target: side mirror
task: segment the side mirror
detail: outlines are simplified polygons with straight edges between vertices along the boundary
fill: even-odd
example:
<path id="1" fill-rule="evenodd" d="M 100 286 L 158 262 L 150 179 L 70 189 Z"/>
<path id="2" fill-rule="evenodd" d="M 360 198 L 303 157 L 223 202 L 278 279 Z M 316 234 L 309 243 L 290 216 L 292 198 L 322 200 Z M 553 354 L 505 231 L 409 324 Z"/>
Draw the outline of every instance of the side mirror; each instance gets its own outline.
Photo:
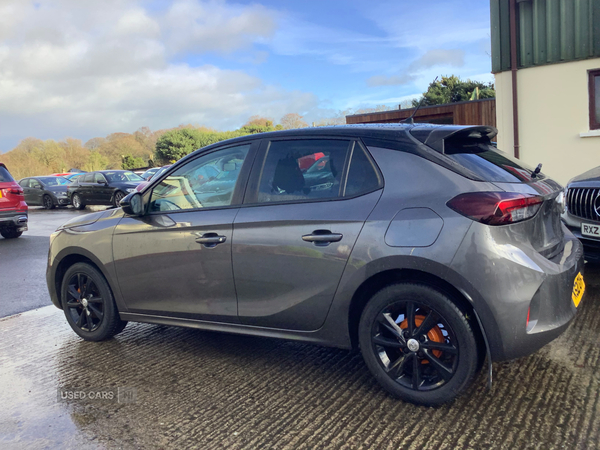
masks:
<path id="1" fill-rule="evenodd" d="M 142 195 L 138 192 L 133 192 L 124 197 L 120 202 L 120 205 L 125 213 L 131 216 L 142 216 L 144 208 L 143 207 Z"/>
<path id="2" fill-rule="evenodd" d="M 97 181 L 97 184 L 102 185 L 106 185 L 108 184 L 104 181 Z"/>

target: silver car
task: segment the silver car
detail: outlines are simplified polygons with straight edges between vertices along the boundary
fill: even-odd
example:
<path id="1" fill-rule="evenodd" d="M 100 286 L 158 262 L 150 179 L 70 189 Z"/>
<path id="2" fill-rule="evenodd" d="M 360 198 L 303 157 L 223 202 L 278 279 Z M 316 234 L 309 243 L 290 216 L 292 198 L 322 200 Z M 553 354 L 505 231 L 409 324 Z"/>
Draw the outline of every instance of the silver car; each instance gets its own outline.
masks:
<path id="1" fill-rule="evenodd" d="M 211 145 L 182 158 L 141 192 L 129 194 L 119 208 L 76 217 L 58 229 L 51 237 L 47 281 L 53 304 L 62 309 L 75 332 L 85 340 L 100 341 L 116 335 L 131 321 L 290 339 L 349 349 L 359 347 L 367 365 L 383 388 L 400 399 L 431 406 L 452 400 L 467 388 L 487 358 L 489 363 L 529 355 L 561 334 L 574 316 L 584 291 L 582 244 L 560 223 L 565 200 L 559 184 L 497 150 L 490 142 L 497 132 L 493 127 L 405 124 L 311 128 L 253 135 Z M 199 176 L 205 166 L 218 172 L 213 177 Z"/>

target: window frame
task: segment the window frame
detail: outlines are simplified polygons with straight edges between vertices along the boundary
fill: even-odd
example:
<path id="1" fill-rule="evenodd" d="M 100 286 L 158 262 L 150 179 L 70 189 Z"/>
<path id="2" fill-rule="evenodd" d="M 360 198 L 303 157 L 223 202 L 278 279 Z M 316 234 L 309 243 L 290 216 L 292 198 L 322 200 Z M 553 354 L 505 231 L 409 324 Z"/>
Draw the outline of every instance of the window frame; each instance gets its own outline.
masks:
<path id="1" fill-rule="evenodd" d="M 595 87 L 595 78 L 600 76 L 600 69 L 595 69 L 591 70 L 588 70 L 588 88 L 589 110 L 589 124 L 590 130 L 600 130 L 600 122 L 596 118 L 596 113 L 595 106 L 597 101 Z"/>
<path id="2" fill-rule="evenodd" d="M 197 154 L 189 158 L 185 157 L 172 165 L 156 179 L 152 179 L 151 185 L 146 189 L 144 189 L 143 198 L 145 209 L 144 215 L 154 215 L 175 214 L 206 211 L 221 210 L 235 208 L 239 208 L 242 204 L 249 177 L 261 140 L 259 139 L 231 143 L 230 144 L 208 149 Z M 215 206 L 182 210 L 162 211 L 150 211 L 150 206 L 152 195 L 154 188 L 172 173 L 176 171 L 182 166 L 193 163 L 197 159 L 218 151 L 226 150 L 231 148 L 251 145 L 241 168 L 232 196 L 231 204 L 226 206 Z"/>
<path id="3" fill-rule="evenodd" d="M 367 149 L 358 138 L 346 136 L 302 136 L 286 136 L 279 138 L 263 139 L 257 154 L 247 186 L 243 202 L 243 206 L 268 206 L 322 202 L 341 201 L 356 198 L 379 190 L 384 187 L 383 177 L 379 168 Z M 339 193 L 337 197 L 325 198 L 314 198 L 290 200 L 285 200 L 278 202 L 259 202 L 258 197 L 262 175 L 268 154 L 268 151 L 272 142 L 289 141 L 297 141 L 318 140 L 322 141 L 324 140 L 347 141 L 348 145 L 346 156 L 343 167 L 341 176 Z M 345 196 L 346 188 L 350 165 L 353 153 L 358 145 L 360 147 L 376 172 L 379 182 L 378 188 L 372 190 L 363 192 L 350 196 Z"/>

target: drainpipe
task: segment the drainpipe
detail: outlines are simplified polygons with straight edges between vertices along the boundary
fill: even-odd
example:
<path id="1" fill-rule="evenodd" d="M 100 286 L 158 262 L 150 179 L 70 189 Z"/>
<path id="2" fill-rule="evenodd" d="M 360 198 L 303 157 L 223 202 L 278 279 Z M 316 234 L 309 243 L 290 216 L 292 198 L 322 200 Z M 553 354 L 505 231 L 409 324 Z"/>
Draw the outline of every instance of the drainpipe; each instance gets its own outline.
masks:
<path id="1" fill-rule="evenodd" d="M 517 84 L 517 35 L 516 12 L 516 4 L 517 0 L 510 0 L 509 7 L 510 33 L 510 56 L 512 80 L 512 94 L 513 116 L 514 153 L 515 158 L 520 158 L 519 143 L 518 107 Z"/>

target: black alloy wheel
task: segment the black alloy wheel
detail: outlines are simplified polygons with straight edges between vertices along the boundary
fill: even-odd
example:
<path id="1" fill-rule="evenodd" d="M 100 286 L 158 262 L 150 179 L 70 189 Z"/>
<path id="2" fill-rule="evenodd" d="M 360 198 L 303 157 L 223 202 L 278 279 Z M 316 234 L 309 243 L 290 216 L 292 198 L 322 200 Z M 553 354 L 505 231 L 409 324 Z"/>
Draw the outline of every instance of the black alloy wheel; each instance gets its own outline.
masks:
<path id="1" fill-rule="evenodd" d="M 72 204 L 75 209 L 80 210 L 84 209 L 85 207 L 85 205 L 82 200 L 79 194 L 75 193 L 72 197 Z"/>
<path id="2" fill-rule="evenodd" d="M 96 330 L 101 324 L 104 317 L 105 303 L 97 286 L 92 278 L 85 273 L 77 272 L 67 281 L 68 285 L 66 305 L 76 326 L 85 331 L 90 332 Z"/>
<path id="3" fill-rule="evenodd" d="M 397 284 L 386 288 L 376 294 L 366 306 L 359 327 L 359 340 L 364 359 L 372 372 L 385 389 L 394 395 L 414 403 L 429 405 L 436 405 L 452 400 L 470 384 L 478 366 L 478 353 L 474 334 L 465 316 L 447 296 L 427 286 L 412 284 Z"/>
<path id="4" fill-rule="evenodd" d="M 68 322 L 73 329 L 78 335 L 87 340 L 98 341 L 108 339 L 123 330 L 127 322 L 121 321 L 109 286 L 103 276 L 91 265 L 84 263 L 77 263 L 70 267 L 64 275 L 61 291 L 61 297 L 63 309 Z"/>
<path id="5" fill-rule="evenodd" d="M 119 207 L 120 205 L 120 201 L 127 195 L 121 191 L 117 191 L 114 195 L 113 203 L 115 207 Z"/>
<path id="6" fill-rule="evenodd" d="M 43 197 L 43 205 L 44 209 L 49 210 L 54 208 L 54 203 L 50 195 L 46 194 Z"/>

